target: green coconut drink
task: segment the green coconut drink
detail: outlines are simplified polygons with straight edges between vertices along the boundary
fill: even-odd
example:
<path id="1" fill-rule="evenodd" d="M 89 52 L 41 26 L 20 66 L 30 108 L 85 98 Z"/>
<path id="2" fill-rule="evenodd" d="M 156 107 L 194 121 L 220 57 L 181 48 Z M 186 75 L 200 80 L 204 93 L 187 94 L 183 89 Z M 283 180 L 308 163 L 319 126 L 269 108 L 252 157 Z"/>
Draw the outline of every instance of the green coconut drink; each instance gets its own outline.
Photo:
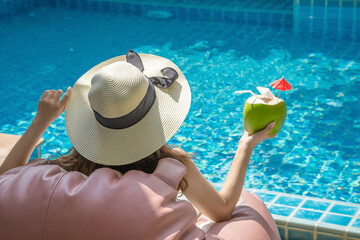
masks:
<path id="1" fill-rule="evenodd" d="M 248 90 L 236 91 L 236 93 L 251 93 L 253 96 L 247 99 L 244 108 L 243 113 L 244 127 L 249 133 L 251 135 L 264 129 L 270 122 L 276 122 L 272 130 L 268 135 L 273 135 L 278 134 L 285 122 L 287 113 L 287 109 L 284 100 L 279 98 L 280 94 L 280 90 L 282 91 L 291 90 L 291 86 L 283 77 L 270 84 L 271 86 L 279 90 L 279 96 L 275 97 L 268 88 L 260 87 L 256 87 L 261 94 L 262 95 L 255 95 L 252 91 Z"/>
<path id="2" fill-rule="evenodd" d="M 285 102 L 281 99 L 276 98 L 272 99 L 265 98 L 260 95 L 256 95 L 258 96 L 253 96 L 247 99 L 244 107 L 243 114 L 244 124 L 245 128 L 249 133 L 251 135 L 265 128 L 269 123 L 274 121 L 275 125 L 269 135 L 273 135 L 278 133 L 281 129 L 284 124 L 286 119 L 287 111 Z"/>

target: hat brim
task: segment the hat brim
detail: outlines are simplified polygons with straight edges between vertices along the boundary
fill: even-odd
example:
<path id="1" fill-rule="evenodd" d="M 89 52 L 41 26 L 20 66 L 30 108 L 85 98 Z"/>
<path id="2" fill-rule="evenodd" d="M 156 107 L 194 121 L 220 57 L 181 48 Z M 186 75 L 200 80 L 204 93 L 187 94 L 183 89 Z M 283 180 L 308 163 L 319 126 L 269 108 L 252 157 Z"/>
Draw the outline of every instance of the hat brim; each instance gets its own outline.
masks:
<path id="1" fill-rule="evenodd" d="M 95 66 L 78 79 L 73 88 L 71 96 L 65 110 L 65 119 L 66 129 L 71 142 L 76 150 L 84 157 L 93 162 L 106 165 L 122 165 L 131 163 L 139 160 L 151 154 L 165 144 L 176 132 L 180 127 L 189 112 L 191 101 L 191 94 L 190 87 L 182 71 L 172 62 L 165 58 L 149 54 L 139 54 L 144 66 L 144 74 L 149 77 L 156 76 L 162 76 L 161 69 L 168 67 L 175 69 L 178 73 L 179 77 L 169 88 L 161 88 L 155 87 L 156 95 L 156 99 L 153 105 L 145 117 L 135 124 L 125 129 L 111 129 L 103 126 L 96 119 L 89 102 L 88 95 L 91 85 L 91 79 L 99 70 L 108 65 L 117 61 L 126 61 L 126 55 L 113 58 L 103 62 Z"/>

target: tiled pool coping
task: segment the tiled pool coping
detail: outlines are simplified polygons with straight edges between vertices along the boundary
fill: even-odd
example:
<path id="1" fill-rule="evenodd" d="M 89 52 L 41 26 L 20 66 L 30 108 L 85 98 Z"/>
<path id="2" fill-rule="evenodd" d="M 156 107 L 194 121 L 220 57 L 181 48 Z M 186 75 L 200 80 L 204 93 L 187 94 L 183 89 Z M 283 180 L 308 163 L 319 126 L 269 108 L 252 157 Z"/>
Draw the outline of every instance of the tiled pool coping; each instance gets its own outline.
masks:
<path id="1" fill-rule="evenodd" d="M 351 240 L 360 239 L 360 204 L 356 204 L 296 195 L 276 192 L 256 189 L 247 189 L 248 191 L 256 194 L 265 202 L 276 222 L 282 239 L 327 240 L 341 240 L 346 239 Z"/>

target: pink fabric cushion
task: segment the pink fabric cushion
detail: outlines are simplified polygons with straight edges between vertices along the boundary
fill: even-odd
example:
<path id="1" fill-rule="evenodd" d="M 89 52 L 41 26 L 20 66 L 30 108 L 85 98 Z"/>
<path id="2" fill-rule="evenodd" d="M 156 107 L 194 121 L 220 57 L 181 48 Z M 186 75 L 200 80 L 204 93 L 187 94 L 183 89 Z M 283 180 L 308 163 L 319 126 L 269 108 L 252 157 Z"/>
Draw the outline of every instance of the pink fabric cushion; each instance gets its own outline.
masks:
<path id="1" fill-rule="evenodd" d="M 175 159 L 162 159 L 153 175 L 138 171 L 130 171 L 121 178 L 117 172 L 108 168 L 98 169 L 87 178 L 78 172 L 63 172 L 58 166 L 50 165 L 30 165 L 13 169 L 0 176 L 0 226 L 3 239 L 49 239 L 53 240 L 76 239 L 187 239 L 203 239 L 206 234 L 195 226 L 197 216 L 195 211 L 190 203 L 186 201 L 176 202 L 177 186 L 180 180 L 186 172 L 185 166 Z"/>
<path id="2" fill-rule="evenodd" d="M 251 240 L 257 239 L 262 240 L 281 239 L 276 225 L 269 211 L 266 206 L 258 196 L 243 190 L 239 201 L 233 213 L 231 220 L 213 224 L 207 232 L 206 240 L 224 239 L 228 240 L 232 239 Z M 198 223 L 210 221 L 205 215 L 201 214 L 198 219 Z"/>
<path id="3" fill-rule="evenodd" d="M 196 227 L 196 221 L 207 221 L 206 217 L 201 215 L 198 220 L 195 210 L 189 202 L 176 200 L 177 191 L 176 189 L 186 170 L 185 166 L 176 160 L 167 158 L 159 161 L 158 167 L 153 174 L 148 174 L 138 171 L 130 171 L 120 178 L 118 172 L 108 168 L 98 169 L 87 178 L 78 172 L 65 172 L 60 167 L 53 165 L 39 165 L 35 162 L 28 165 L 10 170 L 0 176 L 0 230 L 2 239 L 49 239 L 53 240 L 64 239 L 158 239 L 279 239 L 276 226 L 269 212 L 261 200 L 243 190 L 242 196 L 244 204 L 237 206 L 231 221 L 213 224 L 206 235 L 204 231 Z"/>

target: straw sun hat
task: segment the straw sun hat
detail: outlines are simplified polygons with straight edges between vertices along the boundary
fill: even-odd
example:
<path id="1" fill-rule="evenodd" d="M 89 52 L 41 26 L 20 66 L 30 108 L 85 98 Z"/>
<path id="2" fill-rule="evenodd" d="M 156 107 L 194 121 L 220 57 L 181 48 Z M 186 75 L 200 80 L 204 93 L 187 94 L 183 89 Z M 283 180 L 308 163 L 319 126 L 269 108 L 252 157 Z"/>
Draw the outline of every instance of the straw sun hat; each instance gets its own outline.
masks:
<path id="1" fill-rule="evenodd" d="M 109 59 L 95 66 L 78 79 L 73 88 L 71 97 L 66 107 L 65 120 L 67 133 L 75 149 L 83 156 L 91 161 L 106 165 L 122 165 L 132 163 L 149 155 L 166 143 L 175 133 L 185 119 L 190 107 L 191 95 L 189 84 L 180 69 L 171 61 L 162 57 L 148 54 L 138 54 L 129 49 L 129 54 Z"/>

